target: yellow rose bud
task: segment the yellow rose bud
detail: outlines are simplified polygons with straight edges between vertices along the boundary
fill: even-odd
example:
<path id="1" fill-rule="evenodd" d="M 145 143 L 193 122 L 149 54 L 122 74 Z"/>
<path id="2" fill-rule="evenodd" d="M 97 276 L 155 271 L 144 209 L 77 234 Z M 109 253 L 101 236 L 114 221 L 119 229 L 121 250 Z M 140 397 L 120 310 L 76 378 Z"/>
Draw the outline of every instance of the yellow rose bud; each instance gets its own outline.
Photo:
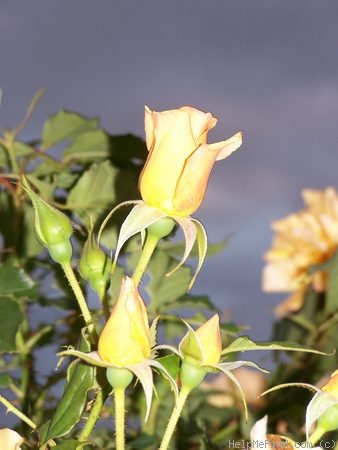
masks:
<path id="1" fill-rule="evenodd" d="M 121 290 L 118 299 L 112 310 L 111 315 L 100 336 L 98 346 L 98 351 L 100 358 L 104 361 L 121 367 L 141 362 L 149 358 L 151 351 L 151 340 L 147 314 L 145 306 L 132 279 L 126 276 L 122 281 Z"/>
<path id="2" fill-rule="evenodd" d="M 204 359 L 203 365 L 214 365 L 218 363 L 220 359 L 222 350 L 222 344 L 220 331 L 219 324 L 219 316 L 216 314 L 212 317 L 204 324 L 196 330 L 196 335 L 198 336 L 199 340 L 201 346 Z"/>
<path id="3" fill-rule="evenodd" d="M 332 373 L 328 382 L 322 387 L 322 391 L 330 393 L 336 397 L 338 398 L 338 369 L 333 373 Z"/>
<path id="4" fill-rule="evenodd" d="M 170 215 L 188 216 L 198 209 L 203 199 L 211 171 L 216 160 L 225 159 L 242 144 L 242 134 L 238 133 L 226 141 L 207 145 L 207 132 L 217 124 L 217 119 L 213 117 L 211 113 L 205 113 L 189 106 L 185 106 L 179 109 L 158 112 L 152 111 L 146 106 L 145 111 L 145 123 L 146 141 L 149 154 L 139 180 L 139 188 L 143 199 L 146 204 L 156 207 L 166 212 Z"/>
<path id="5" fill-rule="evenodd" d="M 191 328 L 182 340 L 180 344 L 180 351 L 183 357 L 183 359 L 194 365 L 201 367 L 204 366 L 213 366 L 219 363 L 222 350 L 222 345 L 219 324 L 219 316 L 216 314 L 194 332 Z"/>

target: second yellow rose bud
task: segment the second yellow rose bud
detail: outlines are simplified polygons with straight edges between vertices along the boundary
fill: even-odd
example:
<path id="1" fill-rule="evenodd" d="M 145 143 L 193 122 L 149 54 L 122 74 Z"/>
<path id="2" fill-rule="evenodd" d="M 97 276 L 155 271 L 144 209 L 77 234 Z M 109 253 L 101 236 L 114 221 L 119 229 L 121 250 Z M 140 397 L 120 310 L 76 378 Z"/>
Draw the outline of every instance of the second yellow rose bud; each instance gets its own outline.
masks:
<path id="1" fill-rule="evenodd" d="M 120 293 L 117 301 L 112 310 L 111 315 L 103 330 L 99 339 L 98 348 L 98 352 L 101 359 L 106 362 L 122 367 L 132 364 L 137 364 L 149 358 L 151 354 L 151 340 L 148 319 L 146 309 L 143 301 L 131 278 L 125 277 L 122 282 Z"/>

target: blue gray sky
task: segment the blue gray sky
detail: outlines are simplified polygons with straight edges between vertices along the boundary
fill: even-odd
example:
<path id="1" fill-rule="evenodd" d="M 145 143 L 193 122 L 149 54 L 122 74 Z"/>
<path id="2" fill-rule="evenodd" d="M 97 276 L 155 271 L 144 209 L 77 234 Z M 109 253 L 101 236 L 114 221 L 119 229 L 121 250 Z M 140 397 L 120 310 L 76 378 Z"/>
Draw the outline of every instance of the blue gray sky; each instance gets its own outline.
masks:
<path id="1" fill-rule="evenodd" d="M 48 91 L 23 137 L 32 138 L 39 134 L 45 117 L 62 107 L 91 116 L 100 115 L 103 125 L 109 132 L 118 134 L 128 132 L 143 136 L 144 104 L 156 110 L 168 109 L 190 104 L 200 109 L 213 112 L 220 121 L 210 137 L 210 141 L 222 140 L 241 129 L 244 133 L 244 144 L 239 151 L 215 167 L 204 204 L 195 215 L 206 225 L 210 241 L 216 241 L 231 233 L 233 237 L 225 253 L 207 261 L 195 286 L 193 293 L 210 293 L 216 302 L 238 322 L 252 326 L 251 336 L 268 340 L 273 308 L 279 298 L 261 293 L 260 282 L 263 253 L 271 242 L 270 222 L 301 207 L 300 190 L 305 187 L 320 188 L 337 184 L 338 107 L 338 4 L 336 0 L 176 0 L 109 1 L 69 0 L 2 0 L 0 6 L 0 82 L 4 95 L 0 116 L 0 126 L 13 126 L 18 123 L 32 95 L 43 85 Z"/>

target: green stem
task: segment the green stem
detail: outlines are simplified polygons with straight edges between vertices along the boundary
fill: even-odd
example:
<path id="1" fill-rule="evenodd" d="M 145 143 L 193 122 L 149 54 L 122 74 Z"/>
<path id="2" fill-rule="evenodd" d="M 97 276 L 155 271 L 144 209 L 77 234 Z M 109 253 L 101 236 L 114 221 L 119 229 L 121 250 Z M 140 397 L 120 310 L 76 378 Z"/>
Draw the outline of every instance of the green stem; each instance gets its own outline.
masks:
<path id="1" fill-rule="evenodd" d="M 145 271 L 149 261 L 153 253 L 160 238 L 152 234 L 147 233 L 146 239 L 142 251 L 141 255 L 134 273 L 132 278 L 136 286 L 138 285 Z"/>
<path id="2" fill-rule="evenodd" d="M 82 442 L 86 441 L 93 429 L 97 421 L 102 408 L 104 403 L 105 397 L 102 389 L 97 394 L 94 405 L 92 408 L 88 418 L 85 426 L 82 430 L 79 436 L 79 441 Z"/>
<path id="3" fill-rule="evenodd" d="M 101 300 L 103 311 L 106 320 L 107 322 L 110 316 L 110 311 L 108 299 L 107 293 L 105 293 L 101 299 Z"/>
<path id="4" fill-rule="evenodd" d="M 125 450 L 125 388 L 120 387 L 115 389 L 114 388 L 115 411 L 115 420 L 116 442 L 116 450 Z"/>
<path id="5" fill-rule="evenodd" d="M 83 317 L 91 337 L 94 342 L 97 342 L 98 337 L 92 319 L 91 315 L 79 284 L 76 278 L 73 270 L 70 263 L 69 262 L 60 264 L 67 278 L 76 298 L 80 308 Z"/>
<path id="6" fill-rule="evenodd" d="M 0 396 L 0 403 L 2 403 L 7 409 L 7 410 L 15 415 L 20 419 L 30 426 L 32 429 L 36 429 L 37 427 L 34 422 L 30 419 L 17 408 L 14 405 L 1 395 Z"/>
<path id="7" fill-rule="evenodd" d="M 159 450 L 167 450 L 174 431 L 179 418 L 186 400 L 191 390 L 190 388 L 186 387 L 182 387 L 176 404 L 173 410 L 172 414 L 170 418 Z"/>
<path id="8" fill-rule="evenodd" d="M 317 441 L 318 442 L 325 433 L 326 431 L 319 427 L 317 427 L 306 442 L 310 443 L 313 447 Z"/>

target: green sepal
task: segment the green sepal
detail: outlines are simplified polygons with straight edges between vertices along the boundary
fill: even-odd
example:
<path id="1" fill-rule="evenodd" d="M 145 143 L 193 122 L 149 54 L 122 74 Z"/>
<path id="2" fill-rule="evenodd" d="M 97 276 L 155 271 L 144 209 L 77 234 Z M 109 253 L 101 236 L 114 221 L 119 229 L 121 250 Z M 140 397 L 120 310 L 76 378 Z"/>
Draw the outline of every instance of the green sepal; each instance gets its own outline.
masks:
<path id="1" fill-rule="evenodd" d="M 317 425 L 320 429 L 325 430 L 325 432 L 333 431 L 337 429 L 338 429 L 338 405 L 333 405 L 323 412 L 323 414 L 319 417 Z"/>

